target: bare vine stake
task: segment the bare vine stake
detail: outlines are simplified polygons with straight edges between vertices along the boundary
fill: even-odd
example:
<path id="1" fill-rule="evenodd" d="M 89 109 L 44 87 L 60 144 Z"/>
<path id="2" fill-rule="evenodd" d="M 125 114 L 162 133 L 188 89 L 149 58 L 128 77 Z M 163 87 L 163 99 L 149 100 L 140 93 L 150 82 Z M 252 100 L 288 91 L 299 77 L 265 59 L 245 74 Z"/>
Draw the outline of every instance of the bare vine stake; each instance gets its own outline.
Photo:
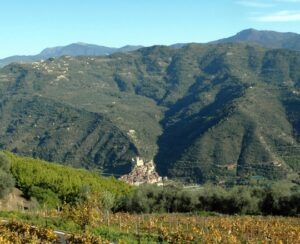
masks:
<path id="1" fill-rule="evenodd" d="M 138 234 L 138 226 L 136 225 L 138 225 L 136 221 L 135 223 L 135 232 L 137 236 Z"/>
<path id="2" fill-rule="evenodd" d="M 107 223 L 107 227 L 109 227 L 109 219 L 108 212 L 106 212 Z"/>
<path id="3" fill-rule="evenodd" d="M 140 229 L 140 217 L 138 217 L 139 233 L 138 234 L 138 243 L 140 244 L 141 242 Z"/>

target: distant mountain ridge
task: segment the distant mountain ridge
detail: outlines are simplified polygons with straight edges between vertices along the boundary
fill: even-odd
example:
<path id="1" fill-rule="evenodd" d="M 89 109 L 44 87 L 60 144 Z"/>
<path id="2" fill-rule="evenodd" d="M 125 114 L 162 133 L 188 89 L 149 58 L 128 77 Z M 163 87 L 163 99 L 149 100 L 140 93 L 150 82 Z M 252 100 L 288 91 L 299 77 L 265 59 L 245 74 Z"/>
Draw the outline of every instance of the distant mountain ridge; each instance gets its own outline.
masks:
<path id="1" fill-rule="evenodd" d="M 70 56 L 99 56 L 108 55 L 119 52 L 124 53 L 134 51 L 139 49 L 144 46 L 138 45 L 128 45 L 118 48 L 109 47 L 98 45 L 79 42 L 78 43 L 74 43 L 64 46 L 59 46 L 50 48 L 46 48 L 36 55 L 16 55 L 0 59 L 0 68 L 11 63 L 16 62 L 31 62 L 43 60 L 53 57 Z M 268 31 L 262 30 L 262 31 L 250 28 L 251 29 L 246 29 L 239 32 L 236 35 L 226 38 L 210 42 L 210 44 L 215 44 L 237 42 L 243 42 L 251 44 L 258 44 L 268 48 L 281 48 L 295 50 L 300 51 L 300 34 L 290 32 L 282 33 L 284 32 Z M 176 49 L 183 48 L 191 43 L 176 43 L 168 47 Z"/>
<path id="2" fill-rule="evenodd" d="M 282 33 L 284 32 L 268 31 L 261 31 L 254 29 L 247 29 L 240 32 L 233 36 L 215 41 L 214 41 L 210 43 L 216 44 L 221 43 L 240 42 L 244 42 L 252 44 L 258 44 L 268 48 L 281 48 L 295 50 L 300 50 L 300 34 L 290 32 Z"/>
<path id="3" fill-rule="evenodd" d="M 30 56 L 21 55 L 11 56 L 0 60 L 0 68 L 13 62 L 29 62 L 38 61 L 54 57 L 69 56 L 98 56 L 109 55 L 118 52 L 128 52 L 136 50 L 143 46 L 135 46 L 127 45 L 123 47 L 119 48 L 115 48 L 90 44 L 80 42 L 78 43 L 73 43 L 69 45 L 65 46 L 59 46 L 51 48 L 47 48 L 43 50 L 37 55 L 28 55 Z"/>

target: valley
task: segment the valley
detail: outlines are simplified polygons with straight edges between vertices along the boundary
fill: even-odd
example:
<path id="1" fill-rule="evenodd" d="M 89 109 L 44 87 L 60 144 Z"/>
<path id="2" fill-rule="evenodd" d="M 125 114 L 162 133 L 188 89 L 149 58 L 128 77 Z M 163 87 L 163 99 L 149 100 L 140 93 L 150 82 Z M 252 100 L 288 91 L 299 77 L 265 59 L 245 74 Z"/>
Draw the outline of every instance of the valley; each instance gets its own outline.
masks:
<path id="1" fill-rule="evenodd" d="M 3 1 L 0 10 L 1 47 L 0 52 L 0 244 L 156 244 L 193 244 L 300 243 L 300 0 L 164 1 L 159 0 L 145 1 Z"/>

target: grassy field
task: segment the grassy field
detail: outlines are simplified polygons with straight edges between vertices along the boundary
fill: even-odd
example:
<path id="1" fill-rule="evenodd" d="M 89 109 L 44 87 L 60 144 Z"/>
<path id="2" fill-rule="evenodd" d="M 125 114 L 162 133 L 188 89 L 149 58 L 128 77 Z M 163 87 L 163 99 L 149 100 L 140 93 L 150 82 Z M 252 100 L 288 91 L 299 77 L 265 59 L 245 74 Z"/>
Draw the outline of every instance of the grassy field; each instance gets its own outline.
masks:
<path id="1" fill-rule="evenodd" d="M 18 217 L 18 221 L 3 223 L 0 228 L 0 243 L 26 243 L 32 237 L 33 243 L 53 243 L 56 237 L 53 230 L 57 228 L 63 228 L 65 232 L 74 234 L 66 234 L 65 239 L 70 243 L 107 243 L 111 242 L 120 243 L 300 243 L 300 218 L 276 217 L 250 216 L 236 216 L 193 214 L 165 214 L 137 215 L 122 213 L 113 214 L 103 213 L 99 213 L 92 223 L 83 230 L 70 220 L 66 221 L 63 216 L 55 212 L 43 213 L 37 213 L 34 215 L 15 213 L 6 213 L 2 212 L 0 215 L 8 220 Z M 31 223 L 41 227 L 35 228 L 30 228 Z"/>

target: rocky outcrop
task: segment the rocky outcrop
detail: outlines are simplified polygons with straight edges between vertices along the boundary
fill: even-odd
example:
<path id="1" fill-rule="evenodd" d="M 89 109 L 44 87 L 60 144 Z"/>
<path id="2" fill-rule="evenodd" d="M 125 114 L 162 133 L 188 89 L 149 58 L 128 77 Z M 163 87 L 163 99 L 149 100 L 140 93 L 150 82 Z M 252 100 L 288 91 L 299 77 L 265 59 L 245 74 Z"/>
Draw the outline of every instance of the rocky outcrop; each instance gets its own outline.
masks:
<path id="1" fill-rule="evenodd" d="M 9 210 L 7 211 L 19 210 L 34 209 L 38 207 L 38 203 L 36 201 L 32 200 L 27 200 L 19 189 L 15 188 L 14 188 L 11 193 L 10 193 L 2 199 L 0 201 L 0 210 Z"/>

